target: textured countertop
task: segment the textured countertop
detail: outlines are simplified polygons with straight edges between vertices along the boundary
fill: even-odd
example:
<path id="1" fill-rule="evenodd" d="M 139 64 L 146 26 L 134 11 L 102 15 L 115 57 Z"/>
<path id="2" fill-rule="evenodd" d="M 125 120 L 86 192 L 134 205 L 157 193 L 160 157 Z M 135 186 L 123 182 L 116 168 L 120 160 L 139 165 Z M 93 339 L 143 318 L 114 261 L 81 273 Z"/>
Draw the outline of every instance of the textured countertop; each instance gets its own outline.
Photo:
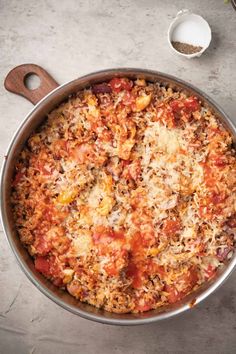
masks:
<path id="1" fill-rule="evenodd" d="M 0 154 L 2 160 L 12 135 L 30 109 L 32 105 L 21 97 L 6 92 L 3 87 L 3 80 L 10 69 L 19 64 L 30 62 L 41 65 L 51 73 L 59 83 L 63 83 L 84 74 L 101 69 L 127 66 L 154 69 L 175 75 L 197 86 L 216 100 L 235 122 L 236 62 L 236 13 L 230 4 L 224 4 L 224 0 L 175 1 L 141 0 L 93 0 L 57 0 L 0 0 L 0 73 L 1 77 L 0 94 Z M 206 301 L 190 311 L 178 317 L 155 324 L 133 327 L 115 327 L 91 322 L 75 316 L 57 306 L 38 291 L 29 281 L 19 268 L 6 240 L 1 227 L 0 240 L 0 354 L 39 354 L 70 353 L 97 354 L 186 353 L 236 353 L 236 271 L 223 286 Z M 187 60 L 173 54 L 168 46 L 166 34 L 169 24 L 179 10 L 186 7 L 204 16 L 210 24 L 213 32 L 213 41 L 208 51 L 199 59 Z"/>

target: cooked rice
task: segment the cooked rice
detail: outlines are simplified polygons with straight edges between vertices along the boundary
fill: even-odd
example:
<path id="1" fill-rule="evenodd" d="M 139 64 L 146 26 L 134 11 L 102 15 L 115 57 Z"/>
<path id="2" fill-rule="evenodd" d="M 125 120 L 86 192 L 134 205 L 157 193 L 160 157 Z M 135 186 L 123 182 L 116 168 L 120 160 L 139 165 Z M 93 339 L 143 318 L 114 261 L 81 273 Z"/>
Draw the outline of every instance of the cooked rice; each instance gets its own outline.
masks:
<path id="1" fill-rule="evenodd" d="M 58 286 L 65 289 L 79 300 L 112 312 L 142 312 L 179 301 L 215 275 L 233 253 L 234 248 L 236 196 L 235 191 L 235 152 L 232 146 L 232 137 L 208 108 L 204 107 L 197 97 L 187 97 L 185 93 L 175 91 L 158 83 L 148 83 L 140 79 L 133 81 L 123 78 L 100 84 L 77 93 L 50 113 L 46 122 L 32 134 L 20 155 L 15 167 L 16 172 L 12 184 L 12 202 L 16 226 L 21 240 L 34 259 L 36 269 Z"/>

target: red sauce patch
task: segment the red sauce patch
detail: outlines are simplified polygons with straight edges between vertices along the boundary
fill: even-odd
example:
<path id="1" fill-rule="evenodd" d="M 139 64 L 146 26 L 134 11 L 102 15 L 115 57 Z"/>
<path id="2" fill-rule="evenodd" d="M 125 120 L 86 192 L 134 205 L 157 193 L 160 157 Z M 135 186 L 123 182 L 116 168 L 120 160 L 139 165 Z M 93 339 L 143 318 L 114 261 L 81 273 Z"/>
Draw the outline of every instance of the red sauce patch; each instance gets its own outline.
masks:
<path id="1" fill-rule="evenodd" d="M 165 220 L 163 226 L 163 230 L 162 228 L 163 233 L 170 237 L 174 236 L 179 231 L 180 231 L 181 226 L 179 221 L 177 220 Z"/>
<path id="2" fill-rule="evenodd" d="M 128 265 L 126 274 L 127 274 L 128 277 L 132 278 L 132 286 L 135 288 L 140 288 L 142 285 L 142 273 L 138 266 L 134 263 L 131 260 Z"/>
<path id="3" fill-rule="evenodd" d="M 213 163 L 216 166 L 220 168 L 224 168 L 228 164 L 228 160 L 226 156 L 222 155 L 214 155 L 210 157 L 210 159 Z"/>
<path id="4" fill-rule="evenodd" d="M 200 110 L 200 104 L 197 97 L 192 96 L 185 99 L 184 104 L 185 109 L 186 111 L 191 113 L 196 111 Z"/>
<path id="5" fill-rule="evenodd" d="M 125 236 L 123 231 L 122 230 L 118 231 L 115 231 L 110 228 L 102 226 L 97 226 L 94 230 L 92 237 L 95 244 L 99 244 L 100 243 L 105 244 L 110 243 L 114 240 L 119 240 L 123 241 L 125 240 Z"/>
<path id="6" fill-rule="evenodd" d="M 217 193 L 213 192 L 210 197 L 209 200 L 211 203 L 212 201 L 212 204 L 216 205 L 222 203 L 226 198 L 226 196 L 222 193 Z"/>
<path id="7" fill-rule="evenodd" d="M 155 241 L 155 234 L 150 229 L 150 232 L 142 233 L 138 232 L 135 234 L 134 234 L 130 243 L 131 247 L 131 251 L 134 256 L 138 255 L 142 255 L 147 248 L 152 245 Z"/>

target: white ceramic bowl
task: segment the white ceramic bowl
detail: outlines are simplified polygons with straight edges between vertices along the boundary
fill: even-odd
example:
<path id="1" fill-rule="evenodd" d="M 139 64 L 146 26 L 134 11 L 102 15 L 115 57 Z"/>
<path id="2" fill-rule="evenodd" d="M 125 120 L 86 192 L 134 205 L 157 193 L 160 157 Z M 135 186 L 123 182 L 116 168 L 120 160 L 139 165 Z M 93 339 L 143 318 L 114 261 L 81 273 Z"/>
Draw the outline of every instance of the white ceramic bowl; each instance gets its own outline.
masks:
<path id="1" fill-rule="evenodd" d="M 179 55 L 187 58 L 200 57 L 205 50 L 209 47 L 212 37 L 211 33 L 211 29 L 207 21 L 202 17 L 193 13 L 192 14 L 190 10 L 184 9 L 177 13 L 177 15 L 170 25 L 168 31 L 168 41 L 170 46 L 173 51 Z M 185 54 L 178 51 L 172 46 L 172 41 L 174 41 L 202 47 L 201 51 L 191 54 Z"/>

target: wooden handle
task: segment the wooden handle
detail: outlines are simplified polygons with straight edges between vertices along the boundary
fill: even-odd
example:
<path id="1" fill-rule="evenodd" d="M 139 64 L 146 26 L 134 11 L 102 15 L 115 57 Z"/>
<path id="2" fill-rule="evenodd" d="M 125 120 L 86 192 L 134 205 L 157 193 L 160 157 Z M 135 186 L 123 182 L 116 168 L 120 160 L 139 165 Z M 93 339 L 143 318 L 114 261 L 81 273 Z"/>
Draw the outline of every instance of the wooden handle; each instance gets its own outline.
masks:
<path id="1" fill-rule="evenodd" d="M 34 104 L 38 102 L 45 96 L 54 89 L 60 85 L 44 70 L 44 69 L 37 65 L 33 64 L 24 64 L 19 66 L 18 66 L 11 70 L 8 74 L 4 82 L 4 85 L 7 90 L 16 94 L 20 95 L 24 97 Z M 33 74 L 36 75 L 40 78 L 40 84 L 38 88 L 30 90 L 26 85 L 26 78 Z"/>

